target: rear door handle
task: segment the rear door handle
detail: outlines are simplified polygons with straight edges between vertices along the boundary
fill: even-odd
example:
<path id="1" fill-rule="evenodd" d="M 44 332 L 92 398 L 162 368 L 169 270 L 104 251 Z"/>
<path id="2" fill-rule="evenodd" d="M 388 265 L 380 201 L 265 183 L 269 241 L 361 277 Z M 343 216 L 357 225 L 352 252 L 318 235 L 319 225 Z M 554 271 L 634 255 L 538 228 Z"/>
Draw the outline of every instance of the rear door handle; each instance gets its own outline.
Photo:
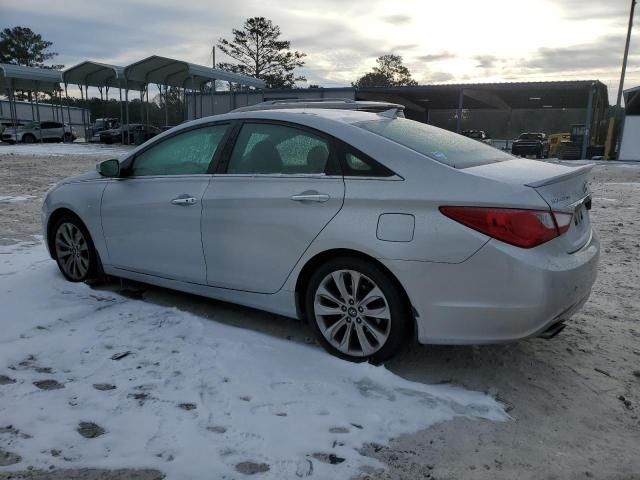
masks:
<path id="1" fill-rule="evenodd" d="M 290 199 L 294 201 L 305 202 L 317 202 L 322 203 L 327 201 L 331 198 L 328 194 L 323 194 L 315 192 L 311 193 L 312 192 L 303 192 L 303 193 L 296 195 L 291 196 Z"/>
<path id="2" fill-rule="evenodd" d="M 172 205 L 188 206 L 193 205 L 197 203 L 197 199 L 195 197 L 185 194 L 171 200 Z"/>

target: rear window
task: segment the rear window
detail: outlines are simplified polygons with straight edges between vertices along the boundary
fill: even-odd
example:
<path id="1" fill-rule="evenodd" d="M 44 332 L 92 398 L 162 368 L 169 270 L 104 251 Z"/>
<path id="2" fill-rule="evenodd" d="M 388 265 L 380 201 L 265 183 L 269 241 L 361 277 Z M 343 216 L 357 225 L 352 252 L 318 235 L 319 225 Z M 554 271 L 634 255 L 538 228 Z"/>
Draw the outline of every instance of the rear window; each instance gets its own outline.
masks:
<path id="1" fill-rule="evenodd" d="M 373 120 L 355 123 L 359 127 L 400 144 L 439 162 L 459 169 L 499 162 L 513 159 L 514 157 L 495 148 L 474 140 L 427 124 L 400 118 L 388 119 Z"/>
<path id="2" fill-rule="evenodd" d="M 540 140 L 544 137 L 540 134 L 528 133 L 524 133 L 519 136 L 519 139 L 526 140 Z"/>

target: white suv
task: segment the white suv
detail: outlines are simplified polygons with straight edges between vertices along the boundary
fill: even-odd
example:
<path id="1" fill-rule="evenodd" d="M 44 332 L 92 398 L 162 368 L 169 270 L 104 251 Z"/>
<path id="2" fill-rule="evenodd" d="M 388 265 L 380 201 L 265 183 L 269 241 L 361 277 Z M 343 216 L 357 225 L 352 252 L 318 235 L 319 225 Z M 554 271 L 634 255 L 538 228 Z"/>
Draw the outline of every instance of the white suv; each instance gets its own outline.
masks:
<path id="1" fill-rule="evenodd" d="M 10 126 L 6 128 L 2 135 L 2 141 L 8 143 L 16 143 L 20 142 L 27 143 L 33 143 L 39 141 L 65 141 L 70 142 L 75 140 L 76 136 L 71 126 L 55 121 L 45 121 L 41 122 L 30 122 L 18 127 L 14 128 Z"/>

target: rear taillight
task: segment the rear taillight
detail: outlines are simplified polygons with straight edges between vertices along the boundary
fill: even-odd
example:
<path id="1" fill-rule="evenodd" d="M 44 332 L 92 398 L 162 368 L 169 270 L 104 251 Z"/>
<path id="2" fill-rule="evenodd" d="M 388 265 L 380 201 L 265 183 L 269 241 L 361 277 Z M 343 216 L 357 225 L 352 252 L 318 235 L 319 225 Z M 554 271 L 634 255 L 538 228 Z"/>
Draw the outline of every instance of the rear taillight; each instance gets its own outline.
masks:
<path id="1" fill-rule="evenodd" d="M 491 237 L 509 244 L 523 248 L 532 248 L 558 237 L 567 231 L 571 225 L 572 214 L 561 212 L 552 212 L 548 210 L 535 210 L 500 208 L 456 206 L 443 206 L 439 209 L 444 215 L 464 225 Z"/>

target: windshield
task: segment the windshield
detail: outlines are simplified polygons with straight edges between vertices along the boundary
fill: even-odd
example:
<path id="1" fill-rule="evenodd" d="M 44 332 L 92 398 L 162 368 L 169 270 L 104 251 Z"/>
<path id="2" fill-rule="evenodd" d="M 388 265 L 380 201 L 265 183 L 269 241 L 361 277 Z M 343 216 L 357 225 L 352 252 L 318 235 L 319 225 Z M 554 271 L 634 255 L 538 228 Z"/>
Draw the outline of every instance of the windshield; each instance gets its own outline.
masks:
<path id="1" fill-rule="evenodd" d="M 495 148 L 460 135 L 427 124 L 400 118 L 395 119 L 387 119 L 373 120 L 356 123 L 354 125 L 386 138 L 411 149 L 441 163 L 460 169 L 508 160 L 512 160 L 514 157 Z"/>
<path id="2" fill-rule="evenodd" d="M 33 129 L 39 127 L 39 124 L 36 122 L 27 122 L 29 123 L 25 123 L 21 128 L 26 129 Z"/>
<path id="3" fill-rule="evenodd" d="M 519 136 L 519 139 L 528 140 L 538 140 L 542 139 L 542 135 L 541 134 L 529 133 L 524 133 Z"/>

